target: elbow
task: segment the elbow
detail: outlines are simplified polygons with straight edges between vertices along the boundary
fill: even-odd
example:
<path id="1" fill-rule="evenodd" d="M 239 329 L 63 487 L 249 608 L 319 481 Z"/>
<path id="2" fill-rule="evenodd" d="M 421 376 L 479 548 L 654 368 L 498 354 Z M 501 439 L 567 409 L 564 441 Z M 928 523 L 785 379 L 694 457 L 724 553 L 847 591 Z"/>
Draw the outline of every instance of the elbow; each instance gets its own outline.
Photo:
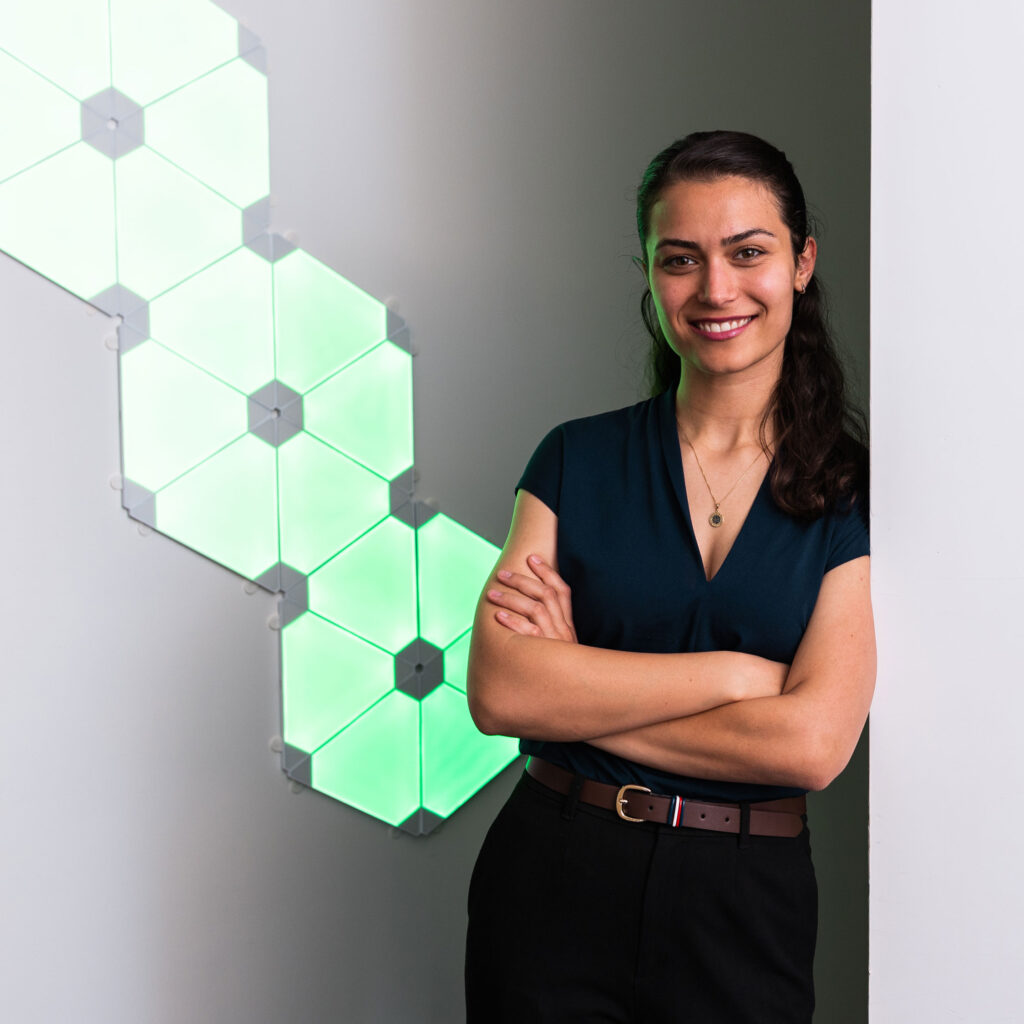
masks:
<path id="1" fill-rule="evenodd" d="M 516 658 L 508 643 L 496 649 L 493 644 L 478 642 L 475 630 L 469 653 L 466 691 L 470 714 L 478 730 L 485 735 L 499 735 L 520 738 L 531 734 L 529 730 L 535 725 L 536 713 L 530 696 L 531 687 L 517 667 Z"/>
<path id="2" fill-rule="evenodd" d="M 519 736 L 507 697 L 509 687 L 485 671 L 480 662 L 471 657 L 467 677 L 467 698 L 469 711 L 476 728 L 485 735 Z"/>
<path id="3" fill-rule="evenodd" d="M 481 686 L 469 682 L 467 689 L 468 704 L 471 717 L 477 729 L 485 735 L 504 735 L 504 722 L 494 705 L 481 695 Z"/>
<path id="4" fill-rule="evenodd" d="M 852 754 L 852 749 L 839 738 L 819 729 L 809 731 L 794 746 L 788 772 L 790 785 L 810 791 L 821 791 L 828 787 L 845 768 Z"/>
<path id="5" fill-rule="evenodd" d="M 813 792 L 821 791 L 827 788 L 840 772 L 831 770 L 825 765 L 810 765 L 797 774 L 793 783 L 795 787 Z"/>

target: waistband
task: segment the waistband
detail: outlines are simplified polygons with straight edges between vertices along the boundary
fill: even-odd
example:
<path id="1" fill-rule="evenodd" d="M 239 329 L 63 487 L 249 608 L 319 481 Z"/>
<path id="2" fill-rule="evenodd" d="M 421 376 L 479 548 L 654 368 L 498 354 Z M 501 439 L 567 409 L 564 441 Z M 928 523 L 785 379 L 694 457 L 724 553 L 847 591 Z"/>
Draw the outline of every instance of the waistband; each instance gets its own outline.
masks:
<path id="1" fill-rule="evenodd" d="M 613 811 L 625 822 L 653 822 L 674 827 L 686 827 L 738 834 L 744 817 L 749 815 L 748 834 L 761 836 L 796 837 L 805 827 L 801 817 L 806 811 L 806 799 L 802 796 L 752 803 L 748 805 L 709 803 L 680 797 L 654 794 L 647 788 L 636 784 L 610 785 L 582 777 L 542 759 L 530 757 L 526 772 L 543 785 L 564 795 L 576 792 L 577 799 L 586 804 Z"/>

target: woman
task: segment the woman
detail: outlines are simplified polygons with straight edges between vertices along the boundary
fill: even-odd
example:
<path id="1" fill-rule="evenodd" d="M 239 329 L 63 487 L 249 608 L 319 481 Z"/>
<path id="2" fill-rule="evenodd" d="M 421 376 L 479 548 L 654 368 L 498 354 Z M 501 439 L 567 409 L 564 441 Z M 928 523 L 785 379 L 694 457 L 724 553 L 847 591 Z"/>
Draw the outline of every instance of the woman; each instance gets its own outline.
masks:
<path id="1" fill-rule="evenodd" d="M 544 439 L 521 479 L 509 538 L 479 606 L 470 659 L 469 698 L 480 729 L 522 737 L 529 769 L 488 833 L 472 878 L 467 951 L 468 1021 L 788 1024 L 811 1021 L 817 898 L 804 813 L 804 792 L 825 787 L 846 765 L 863 726 L 874 686 L 875 654 L 869 591 L 865 456 L 844 396 L 842 374 L 829 339 L 802 190 L 784 153 L 742 132 L 691 134 L 654 158 L 639 188 L 637 216 L 647 290 L 641 307 L 652 338 L 653 398 L 627 409 L 562 424 Z"/>

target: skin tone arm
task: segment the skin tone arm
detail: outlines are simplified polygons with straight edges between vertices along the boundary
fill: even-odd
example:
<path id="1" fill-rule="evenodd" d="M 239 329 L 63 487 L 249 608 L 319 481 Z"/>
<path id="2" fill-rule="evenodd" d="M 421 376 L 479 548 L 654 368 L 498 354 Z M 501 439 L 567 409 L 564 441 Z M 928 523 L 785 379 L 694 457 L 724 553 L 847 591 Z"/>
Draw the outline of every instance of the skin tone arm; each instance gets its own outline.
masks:
<path id="1" fill-rule="evenodd" d="M 672 772 L 710 779 L 767 783 L 815 790 L 824 788 L 847 764 L 864 724 L 874 689 L 876 658 L 869 580 L 869 559 L 865 556 L 840 565 L 825 575 L 813 613 L 781 694 L 726 704 L 705 712 L 587 740 L 593 745 L 632 760 Z M 521 605 L 518 616 L 504 620 L 508 629 L 528 631 L 546 618 L 538 609 Z M 535 565 L 539 576 L 551 584 L 557 574 L 546 564 Z"/>
<path id="2" fill-rule="evenodd" d="M 869 584 L 869 558 L 861 557 L 834 568 L 824 578 L 812 617 L 799 647 L 782 695 L 731 704 L 700 714 L 592 740 L 593 745 L 641 763 L 700 778 L 768 783 L 817 790 L 824 789 L 847 764 L 866 720 L 875 682 L 876 656 Z"/>
<path id="3" fill-rule="evenodd" d="M 563 742 L 604 737 L 607 742 L 629 742 L 630 731 L 716 708 L 730 702 L 780 694 L 789 666 L 738 652 L 651 654 L 616 651 L 578 645 L 572 624 L 571 593 L 555 570 L 557 517 L 546 505 L 530 493 L 520 490 L 507 543 L 478 605 L 469 658 L 468 693 L 470 710 L 481 731 Z M 532 566 L 526 559 L 533 553 L 542 561 Z"/>

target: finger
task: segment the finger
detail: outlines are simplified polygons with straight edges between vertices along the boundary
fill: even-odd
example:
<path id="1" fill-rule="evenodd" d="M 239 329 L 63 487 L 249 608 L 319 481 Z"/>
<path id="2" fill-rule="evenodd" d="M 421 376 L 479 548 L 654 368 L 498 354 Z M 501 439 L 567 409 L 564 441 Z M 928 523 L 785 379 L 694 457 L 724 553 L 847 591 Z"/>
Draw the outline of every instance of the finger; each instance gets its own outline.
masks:
<path id="1" fill-rule="evenodd" d="M 528 559 L 528 563 L 541 581 L 555 590 L 565 620 L 570 629 L 574 630 L 571 600 L 571 589 L 555 569 L 547 563 L 538 555 L 531 555 Z"/>
<path id="2" fill-rule="evenodd" d="M 558 634 L 562 639 L 572 632 L 571 619 L 567 621 L 564 612 L 566 603 L 556 589 L 540 580 L 506 570 L 502 570 L 497 574 L 500 582 L 511 587 L 535 601 L 542 603 L 547 609 L 552 621 L 558 627 Z"/>
<path id="3" fill-rule="evenodd" d="M 502 585 L 511 587 L 536 600 L 542 600 L 545 584 L 536 577 L 505 570 L 501 570 L 496 574 Z"/>
<path id="4" fill-rule="evenodd" d="M 543 602 L 535 601 L 515 591 L 505 591 L 494 589 L 489 589 L 486 596 L 490 602 L 515 613 L 539 626 L 545 635 L 554 638 L 559 638 L 559 633 L 548 608 Z"/>
<path id="5" fill-rule="evenodd" d="M 495 614 L 495 618 L 500 624 L 521 635 L 538 636 L 543 635 L 540 627 L 519 615 L 500 608 Z"/>

